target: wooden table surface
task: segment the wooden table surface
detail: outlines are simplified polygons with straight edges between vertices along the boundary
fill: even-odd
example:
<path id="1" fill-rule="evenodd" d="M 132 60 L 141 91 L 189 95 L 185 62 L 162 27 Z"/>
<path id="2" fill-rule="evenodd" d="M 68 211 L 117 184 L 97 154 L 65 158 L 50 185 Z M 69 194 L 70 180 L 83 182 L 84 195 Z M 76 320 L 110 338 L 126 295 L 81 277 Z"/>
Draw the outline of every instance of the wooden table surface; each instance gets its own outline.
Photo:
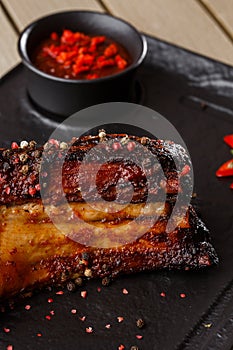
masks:
<path id="1" fill-rule="evenodd" d="M 233 0 L 119 0 L 2 0 L 0 11 L 0 48 L 1 52 L 0 59 L 0 77 L 17 64 L 20 60 L 17 50 L 17 39 L 19 34 L 27 24 L 38 18 L 47 14 L 64 10 L 82 9 L 106 12 L 124 19 L 131 23 L 140 30 L 153 36 L 196 52 L 232 65 L 233 65 Z"/>

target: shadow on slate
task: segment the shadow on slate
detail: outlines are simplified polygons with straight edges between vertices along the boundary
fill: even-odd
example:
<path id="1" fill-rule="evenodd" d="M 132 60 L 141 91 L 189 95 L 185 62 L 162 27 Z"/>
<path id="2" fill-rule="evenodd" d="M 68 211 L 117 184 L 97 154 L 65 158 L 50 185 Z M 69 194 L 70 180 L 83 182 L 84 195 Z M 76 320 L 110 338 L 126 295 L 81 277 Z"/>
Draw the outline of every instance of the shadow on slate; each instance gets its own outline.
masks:
<path id="1" fill-rule="evenodd" d="M 8 344 L 12 344 L 15 350 L 35 349 L 62 350 L 115 350 L 123 343 L 127 349 L 136 344 L 140 350 L 205 349 L 230 349 L 233 343 L 233 208 L 233 193 L 229 190 L 230 178 L 220 182 L 215 176 L 215 172 L 219 165 L 230 157 L 229 149 L 223 142 L 223 136 L 233 132 L 233 68 L 147 36 L 149 48 L 149 53 L 145 62 L 138 72 L 137 78 L 142 84 L 144 93 L 143 104 L 159 112 L 177 128 L 187 145 L 194 165 L 196 199 L 195 203 L 202 218 L 210 230 L 214 245 L 220 258 L 219 266 L 201 271 L 191 272 L 161 271 L 121 277 L 108 287 L 97 291 L 101 285 L 100 281 L 91 281 L 74 293 L 65 292 L 64 295 L 56 295 L 55 290 L 43 291 L 20 303 L 13 309 L 0 314 L 0 348 L 5 349 Z M 9 146 L 12 140 L 34 139 L 43 144 L 61 120 L 53 116 L 47 116 L 36 109 L 26 95 L 24 70 L 21 64 L 2 78 L 0 90 L 1 120 L 1 146 Z M 146 325 L 141 330 L 136 327 L 137 318 L 144 318 Z M 88 294 L 86 300 L 80 297 L 80 290 L 87 290 Z M 52 309 L 55 313 L 49 322 L 45 317 Z M 94 328 L 93 334 L 87 334 L 84 329 L 90 326 Z M 2 331 L 3 326 L 11 329 L 8 334 Z M 117 322 L 117 316 L 125 317 L 122 323 Z M 128 296 L 122 293 L 123 287 L 129 291 Z M 26 304 L 32 305 L 30 310 L 23 309 Z M 86 321 L 80 321 L 79 317 L 86 315 Z M 185 293 L 187 298 L 180 298 L 180 293 Z M 71 309 L 78 309 L 76 314 L 71 314 Z M 161 297 L 160 292 L 165 292 L 167 297 Z M 105 324 L 112 324 L 110 329 L 105 328 Z M 138 334 L 144 337 L 140 340 L 136 338 Z M 51 296 L 53 303 L 46 302 Z M 43 334 L 38 338 L 37 333 Z"/>

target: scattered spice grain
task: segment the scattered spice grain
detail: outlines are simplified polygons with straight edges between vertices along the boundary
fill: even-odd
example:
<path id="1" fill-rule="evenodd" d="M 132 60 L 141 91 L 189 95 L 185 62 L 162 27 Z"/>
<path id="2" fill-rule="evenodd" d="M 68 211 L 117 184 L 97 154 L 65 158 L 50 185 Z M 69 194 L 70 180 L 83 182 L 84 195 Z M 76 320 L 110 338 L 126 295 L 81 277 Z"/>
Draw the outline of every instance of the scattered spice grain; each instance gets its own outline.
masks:
<path id="1" fill-rule="evenodd" d="M 127 295 L 129 293 L 127 289 L 125 287 L 122 291 L 123 294 Z"/>
<path id="2" fill-rule="evenodd" d="M 4 327 L 3 329 L 5 333 L 9 333 L 11 331 L 10 328 Z"/>
<path id="3" fill-rule="evenodd" d="M 141 329 L 142 328 L 146 325 L 145 324 L 144 320 L 140 318 L 140 320 L 139 318 L 136 322 L 137 327 Z"/>
<path id="4" fill-rule="evenodd" d="M 56 292 L 56 295 L 63 295 L 64 293 L 65 292 L 61 290 L 61 291 Z"/>
<path id="5" fill-rule="evenodd" d="M 87 296 L 87 291 L 81 291 L 81 297 L 85 299 Z"/>
<path id="6" fill-rule="evenodd" d="M 74 292 L 76 290 L 76 286 L 74 282 L 70 281 L 68 282 L 66 287 L 69 292 Z"/>
<path id="7" fill-rule="evenodd" d="M 137 334 L 136 337 L 136 338 L 140 340 L 144 337 L 141 335 Z"/>
<path id="8" fill-rule="evenodd" d="M 180 298 L 186 298 L 186 294 L 184 293 L 180 293 Z"/>
<path id="9" fill-rule="evenodd" d="M 86 329 L 86 333 L 93 333 L 93 328 L 91 327 L 87 327 Z"/>

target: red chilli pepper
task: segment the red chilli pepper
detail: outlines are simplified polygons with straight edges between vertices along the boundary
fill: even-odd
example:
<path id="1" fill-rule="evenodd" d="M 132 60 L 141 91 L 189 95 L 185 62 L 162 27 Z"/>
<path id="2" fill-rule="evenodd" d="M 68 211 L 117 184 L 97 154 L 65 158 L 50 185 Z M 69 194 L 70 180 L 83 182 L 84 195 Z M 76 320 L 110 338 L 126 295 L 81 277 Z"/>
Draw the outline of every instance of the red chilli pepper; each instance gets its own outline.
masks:
<path id="1" fill-rule="evenodd" d="M 224 138 L 224 142 L 232 148 L 233 148 L 233 134 L 229 134 L 231 135 L 226 135 Z"/>
<path id="2" fill-rule="evenodd" d="M 216 172 L 216 176 L 218 177 L 222 177 L 233 176 L 233 159 L 230 160 L 226 162 L 221 166 L 220 167 Z"/>
<path id="3" fill-rule="evenodd" d="M 115 44 L 110 44 L 104 51 L 104 56 L 109 57 L 111 57 L 117 54 L 118 50 Z"/>

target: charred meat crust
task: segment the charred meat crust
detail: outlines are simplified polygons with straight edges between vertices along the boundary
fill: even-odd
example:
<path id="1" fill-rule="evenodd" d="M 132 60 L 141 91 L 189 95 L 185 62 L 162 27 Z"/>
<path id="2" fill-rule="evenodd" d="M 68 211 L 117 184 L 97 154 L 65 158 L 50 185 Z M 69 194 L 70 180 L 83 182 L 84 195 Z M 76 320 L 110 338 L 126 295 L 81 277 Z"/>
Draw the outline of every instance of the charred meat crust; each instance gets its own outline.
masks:
<path id="1" fill-rule="evenodd" d="M 36 149 L 34 142 L 32 145 L 22 149 L 0 149 L 0 172 L 1 176 L 0 187 L 0 204 L 15 203 L 21 203 L 34 198 L 40 198 L 40 190 L 30 191 L 38 186 L 39 182 L 39 172 L 41 168 L 42 152 L 43 154 L 43 161 L 49 163 L 46 165 L 52 167 L 49 178 L 45 177 L 45 184 L 52 190 L 57 186 L 56 179 L 57 167 L 60 167 L 60 163 L 55 159 L 59 159 L 59 155 L 66 153 L 65 160 L 63 166 L 63 186 L 68 201 L 83 201 L 82 197 L 79 191 L 77 191 L 78 185 L 76 174 L 85 154 L 92 148 L 101 142 L 98 136 L 83 136 L 72 143 L 68 145 L 69 150 L 60 148 L 60 144 L 48 143 L 44 146 Z M 161 191 L 175 195 L 178 190 L 178 173 L 176 167 L 178 163 L 180 168 L 189 165 L 189 158 L 183 147 L 172 142 L 159 140 L 152 140 L 148 139 L 145 145 L 145 149 L 149 150 L 157 159 L 164 172 L 167 183 L 161 186 L 161 180 L 158 169 L 158 165 L 151 164 L 150 159 L 145 159 L 145 166 L 153 179 L 153 187 L 149 190 L 154 193 L 155 199 L 160 195 Z M 128 173 L 127 177 L 134 186 L 134 195 L 132 199 L 132 203 L 139 203 L 145 201 L 147 195 L 145 174 L 139 172 L 137 166 L 138 160 L 143 158 L 143 154 L 139 154 L 138 159 L 134 152 L 135 164 L 126 157 L 123 161 L 117 161 L 115 158 L 100 169 L 99 182 L 97 178 L 97 185 L 99 194 L 106 200 L 111 201 L 115 199 L 115 187 L 123 171 Z M 114 142 L 125 135 L 112 134 L 114 135 L 107 135 L 106 139 Z M 190 183 L 190 177 L 188 174 L 180 180 L 182 185 Z M 143 139 L 135 136 L 130 136 L 130 140 L 136 141 L 136 145 L 141 144 Z M 92 172 L 92 166 L 87 167 L 86 171 L 87 177 L 87 184 L 90 179 Z M 84 188 L 84 193 L 89 200 L 96 200 L 95 195 L 88 191 L 86 194 Z M 124 190 L 126 197 L 130 186 L 126 185 Z M 98 151 L 96 151 L 94 161 L 98 162 Z M 58 191 L 54 200 L 58 200 L 60 194 Z M 104 178 L 104 174 L 108 173 L 108 179 Z M 111 148 L 108 153 L 114 153 Z M 125 195 L 122 191 L 122 199 Z"/>

